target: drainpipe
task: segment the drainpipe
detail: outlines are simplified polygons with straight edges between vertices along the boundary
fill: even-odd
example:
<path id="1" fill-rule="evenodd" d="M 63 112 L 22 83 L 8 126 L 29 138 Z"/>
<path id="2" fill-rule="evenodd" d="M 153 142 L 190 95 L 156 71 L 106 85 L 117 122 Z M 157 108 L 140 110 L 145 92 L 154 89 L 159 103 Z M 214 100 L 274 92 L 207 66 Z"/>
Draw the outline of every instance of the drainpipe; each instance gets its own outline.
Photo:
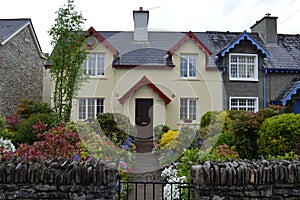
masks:
<path id="1" fill-rule="evenodd" d="M 225 73 L 225 67 L 223 66 L 221 70 L 222 70 L 221 74 L 222 72 L 222 110 L 225 110 L 225 89 L 224 85 Z"/>
<path id="2" fill-rule="evenodd" d="M 263 84 L 264 100 L 264 108 L 268 107 L 267 106 L 267 96 L 266 92 L 267 94 L 266 87 L 266 81 L 267 69 L 264 69 L 264 73 Z"/>

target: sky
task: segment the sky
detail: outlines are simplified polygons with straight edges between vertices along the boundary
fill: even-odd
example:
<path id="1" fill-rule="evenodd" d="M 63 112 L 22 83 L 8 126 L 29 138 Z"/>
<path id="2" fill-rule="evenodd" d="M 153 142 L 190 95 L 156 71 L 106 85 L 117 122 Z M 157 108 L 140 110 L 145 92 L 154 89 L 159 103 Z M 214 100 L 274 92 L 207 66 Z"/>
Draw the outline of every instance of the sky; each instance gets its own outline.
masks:
<path id="1" fill-rule="evenodd" d="M 195 0 L 110 0 L 74 0 L 76 11 L 81 12 L 86 21 L 82 28 L 85 30 L 92 26 L 99 31 L 133 31 L 133 16 L 132 11 L 137 10 L 141 7 L 150 12 L 148 30 L 185 31 L 201 32 L 210 31 L 220 31 L 241 32 L 246 31 L 250 32 L 250 28 L 257 21 L 264 17 L 267 12 L 277 17 L 277 27 L 278 33 L 291 34 L 300 34 L 300 0 L 209 0 L 205 1 Z M 67 4 L 67 0 L 2 0 L 1 4 L 0 19 L 25 18 L 31 18 L 39 42 L 44 53 L 50 53 L 53 47 L 50 44 L 51 38 L 48 33 L 54 23 L 57 16 L 56 11 L 65 4 Z"/>

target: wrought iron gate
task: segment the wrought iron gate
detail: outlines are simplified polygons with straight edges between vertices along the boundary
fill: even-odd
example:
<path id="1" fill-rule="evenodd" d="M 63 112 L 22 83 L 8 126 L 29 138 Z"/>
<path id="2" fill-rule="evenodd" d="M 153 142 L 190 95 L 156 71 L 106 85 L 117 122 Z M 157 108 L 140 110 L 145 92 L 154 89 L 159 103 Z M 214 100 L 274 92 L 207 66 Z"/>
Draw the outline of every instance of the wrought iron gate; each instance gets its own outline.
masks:
<path id="1" fill-rule="evenodd" d="M 147 173 L 139 174 L 134 180 L 128 181 L 122 181 L 120 176 L 118 176 L 118 200 L 166 200 L 164 199 L 173 200 L 191 200 L 192 196 L 191 191 L 192 187 L 190 183 L 174 182 L 166 182 L 162 180 L 160 175 L 153 173 L 149 172 Z"/>

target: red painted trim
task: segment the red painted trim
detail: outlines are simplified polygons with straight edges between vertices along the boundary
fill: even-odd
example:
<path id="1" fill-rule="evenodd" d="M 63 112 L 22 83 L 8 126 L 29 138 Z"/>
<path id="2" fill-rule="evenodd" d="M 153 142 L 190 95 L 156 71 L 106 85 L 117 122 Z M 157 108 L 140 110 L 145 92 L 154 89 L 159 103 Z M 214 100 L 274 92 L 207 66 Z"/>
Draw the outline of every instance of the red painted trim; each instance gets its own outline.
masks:
<path id="1" fill-rule="evenodd" d="M 95 37 L 105 45 L 113 54 L 114 55 L 118 55 L 118 52 L 106 39 L 92 27 L 91 27 L 87 30 L 87 34 L 90 36 L 94 36 Z"/>
<path id="2" fill-rule="evenodd" d="M 184 44 L 186 40 L 190 38 L 190 39 L 194 40 L 199 47 L 208 55 L 206 56 L 210 56 L 212 53 L 199 39 L 195 36 L 193 32 L 189 31 L 186 35 L 175 44 L 169 51 L 170 54 L 172 54 L 177 50 Z"/>
<path id="3" fill-rule="evenodd" d="M 160 98 L 162 98 L 165 102 L 165 104 L 169 104 L 171 101 L 171 99 L 166 96 L 158 87 L 154 84 L 145 76 L 144 75 L 140 81 L 139 81 L 122 96 L 122 97 L 118 99 L 121 104 L 124 104 L 125 100 L 128 98 L 141 87 L 145 85 L 146 85 L 152 88 L 153 91 L 158 94 Z"/>

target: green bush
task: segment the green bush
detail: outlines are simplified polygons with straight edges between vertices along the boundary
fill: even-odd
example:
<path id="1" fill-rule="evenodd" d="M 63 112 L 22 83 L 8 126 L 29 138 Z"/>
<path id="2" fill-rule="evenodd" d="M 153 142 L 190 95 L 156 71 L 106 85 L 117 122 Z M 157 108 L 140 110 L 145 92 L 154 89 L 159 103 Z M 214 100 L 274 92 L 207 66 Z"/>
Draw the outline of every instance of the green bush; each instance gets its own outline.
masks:
<path id="1" fill-rule="evenodd" d="M 49 130 L 49 128 L 53 127 L 55 124 L 55 119 L 54 115 L 50 114 L 42 113 L 37 113 L 39 114 L 34 114 L 29 117 L 29 118 L 25 120 L 20 124 L 16 134 L 16 140 L 19 144 L 20 143 L 32 144 L 39 139 L 35 136 L 37 136 L 38 132 L 34 130 L 33 125 L 35 125 L 41 122 L 46 125 L 45 129 L 43 131 Z"/>
<path id="2" fill-rule="evenodd" d="M 137 131 L 135 127 L 130 123 L 130 119 L 126 116 L 122 114 L 118 113 L 102 113 L 97 116 L 97 119 L 100 125 L 101 129 L 101 133 L 102 133 L 108 137 L 114 144 L 119 146 L 125 142 L 129 136 L 135 137 L 137 135 Z"/>
<path id="3" fill-rule="evenodd" d="M 23 99 L 18 105 L 17 113 L 21 118 L 26 119 L 30 117 L 31 115 L 39 113 L 47 113 L 49 114 L 53 112 L 49 104 L 42 102 L 40 102 L 32 100 L 27 99 Z"/>
<path id="4" fill-rule="evenodd" d="M 300 138 L 300 115 L 292 114 L 282 114 L 266 119 L 261 126 L 258 133 L 259 137 L 257 141 L 258 153 L 263 156 L 282 156 L 292 151 L 296 151 L 296 143 Z"/>
<path id="5" fill-rule="evenodd" d="M 159 125 L 155 126 L 153 131 L 154 131 L 155 136 L 159 139 L 161 139 L 162 135 L 162 134 L 166 133 L 171 129 L 166 125 Z"/>
<path id="6" fill-rule="evenodd" d="M 239 154 L 240 158 L 254 159 L 257 155 L 257 146 L 256 141 L 258 137 L 257 131 L 258 132 L 260 125 L 261 124 L 257 121 L 256 114 L 257 113 L 252 113 L 247 111 L 243 111 L 239 110 L 241 111 L 229 111 L 229 115 L 231 119 L 231 132 L 233 136 L 233 141 L 232 146 L 236 146 L 236 149 Z"/>

